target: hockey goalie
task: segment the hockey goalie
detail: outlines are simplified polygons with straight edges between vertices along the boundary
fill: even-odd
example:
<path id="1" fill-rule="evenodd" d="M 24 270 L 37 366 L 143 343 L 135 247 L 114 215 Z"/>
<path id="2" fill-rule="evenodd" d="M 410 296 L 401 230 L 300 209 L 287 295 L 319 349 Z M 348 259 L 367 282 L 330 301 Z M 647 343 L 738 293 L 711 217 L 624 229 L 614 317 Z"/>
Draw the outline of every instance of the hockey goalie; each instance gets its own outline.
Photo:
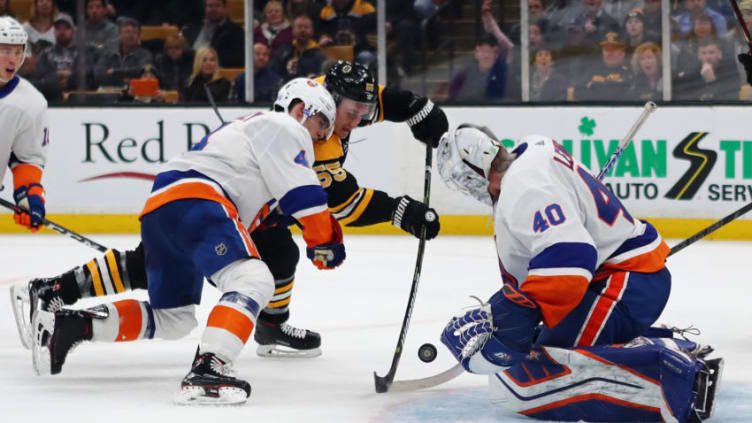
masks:
<path id="1" fill-rule="evenodd" d="M 710 418 L 723 364 L 722 358 L 707 359 L 713 349 L 685 339 L 683 331 L 653 327 L 668 301 L 672 276 L 664 264 L 670 249 L 650 223 L 634 218 L 619 200 L 561 145 L 546 136 L 525 136 L 516 148 L 508 152 L 487 128 L 466 124 L 444 134 L 438 149 L 438 166 L 442 179 L 452 188 L 493 206 L 495 239 L 503 285 L 488 301 L 460 312 L 446 326 L 440 339 L 468 372 L 488 375 L 491 400 L 511 411 L 541 420 L 604 422 L 698 422 Z"/>

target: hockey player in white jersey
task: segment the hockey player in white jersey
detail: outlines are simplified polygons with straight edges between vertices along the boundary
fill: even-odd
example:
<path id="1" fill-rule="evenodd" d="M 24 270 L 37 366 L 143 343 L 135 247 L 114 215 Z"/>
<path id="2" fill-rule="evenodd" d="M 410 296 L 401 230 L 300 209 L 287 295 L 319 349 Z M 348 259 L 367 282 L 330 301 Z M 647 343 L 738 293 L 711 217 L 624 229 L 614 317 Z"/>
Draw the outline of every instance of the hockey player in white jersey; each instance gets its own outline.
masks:
<path id="1" fill-rule="evenodd" d="M 634 218 L 613 194 L 560 144 L 545 136 L 525 136 L 514 150 L 508 152 L 488 129 L 466 124 L 445 134 L 438 149 L 438 165 L 443 180 L 456 189 L 493 206 L 495 238 L 503 287 L 485 303 L 460 313 L 449 322 L 440 338 L 467 371 L 489 375 L 490 397 L 516 413 L 547 420 L 694 422 L 709 418 L 722 367 L 722 359 L 705 360 L 711 349 L 686 340 L 673 339 L 671 330 L 651 327 L 667 304 L 672 278 L 664 262 L 670 250 L 651 223 Z"/>
<path id="2" fill-rule="evenodd" d="M 123 300 L 82 311 L 64 309 L 51 313 L 40 309 L 33 317 L 33 363 L 38 374 L 58 374 L 71 347 L 84 340 L 118 342 L 155 338 L 176 339 L 189 333 L 197 324 L 194 309 L 200 302 L 204 276 L 224 294 L 210 314 L 191 370 L 183 380 L 177 401 L 183 403 L 237 403 L 246 401 L 251 389 L 247 382 L 231 376 L 229 371 L 252 332 L 259 312 L 273 296 L 274 280 L 266 264 L 261 259 L 248 233 L 275 209 L 299 222 L 307 245 L 307 255 L 319 269 L 331 269 L 340 265 L 345 257 L 340 225 L 327 211 L 327 197 L 311 167 L 313 159 L 313 140 L 326 139 L 332 133 L 336 105 L 327 90 L 314 80 L 300 78 L 285 84 L 275 105 L 286 111 L 253 114 L 236 120 L 213 132 L 192 149 L 167 162 L 157 177 L 140 217 L 150 302 Z"/>
<path id="3" fill-rule="evenodd" d="M 28 36 L 20 23 L 11 17 L 0 17 L 0 127 L 3 133 L 0 142 L 0 191 L 7 166 L 11 169 L 13 176 L 13 196 L 17 205 L 26 212 L 14 214 L 14 221 L 36 233 L 45 217 L 45 192 L 41 184 L 43 169 L 46 162 L 47 146 L 49 142 L 49 133 L 46 100 L 32 84 L 16 74 L 29 54 Z"/>

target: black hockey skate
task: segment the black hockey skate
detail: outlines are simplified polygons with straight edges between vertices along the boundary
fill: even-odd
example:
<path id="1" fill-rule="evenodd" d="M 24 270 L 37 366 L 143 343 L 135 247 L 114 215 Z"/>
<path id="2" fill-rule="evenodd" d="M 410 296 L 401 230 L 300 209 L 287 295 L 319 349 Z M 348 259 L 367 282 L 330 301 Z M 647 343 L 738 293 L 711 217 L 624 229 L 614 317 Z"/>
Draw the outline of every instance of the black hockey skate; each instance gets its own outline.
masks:
<path id="1" fill-rule="evenodd" d="M 244 403 L 250 395 L 251 387 L 248 382 L 231 376 L 231 371 L 226 363 L 212 353 L 204 353 L 195 358 L 192 369 L 185 377 L 181 383 L 181 391 L 175 399 L 176 403 L 185 405 L 198 404 L 204 404 L 227 405 Z"/>
<path id="2" fill-rule="evenodd" d="M 723 358 L 715 358 L 717 359 L 704 360 L 704 367 L 695 375 L 695 383 L 693 389 L 697 396 L 695 400 L 693 413 L 687 421 L 691 423 L 698 423 L 711 417 L 714 411 L 715 400 L 717 395 L 724 364 Z"/>
<path id="3" fill-rule="evenodd" d="M 321 337 L 317 332 L 293 327 L 286 323 L 274 323 L 263 321 L 260 318 L 257 323 L 254 337 L 255 341 L 259 344 L 257 348 L 257 355 L 264 357 L 282 357 L 305 358 L 315 357 L 321 355 L 320 344 L 321 346 Z"/>
<path id="4" fill-rule="evenodd" d="M 34 343 L 32 347 L 32 353 L 34 369 L 38 375 L 59 374 L 69 352 L 80 343 L 92 339 L 92 312 L 84 310 L 76 310 L 62 309 L 54 312 L 40 310 L 34 314 L 32 330 Z"/>
<path id="5" fill-rule="evenodd" d="M 60 278 L 32 279 L 28 284 L 19 284 L 11 286 L 11 300 L 14 314 L 20 339 L 24 347 L 28 349 L 32 347 L 32 338 L 31 323 L 37 310 L 41 310 L 54 312 L 60 309 L 65 305 L 60 294 Z"/>

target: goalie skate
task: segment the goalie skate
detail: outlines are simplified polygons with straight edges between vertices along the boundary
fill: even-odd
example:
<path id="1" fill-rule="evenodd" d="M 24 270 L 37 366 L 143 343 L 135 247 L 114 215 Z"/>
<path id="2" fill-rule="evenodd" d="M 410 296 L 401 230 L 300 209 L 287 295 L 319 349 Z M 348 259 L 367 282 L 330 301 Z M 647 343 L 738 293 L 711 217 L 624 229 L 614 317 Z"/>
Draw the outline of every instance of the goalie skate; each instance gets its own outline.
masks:
<path id="1" fill-rule="evenodd" d="M 694 407 L 697 418 L 694 422 L 699 422 L 711 418 L 714 411 L 715 401 L 723 371 L 724 362 L 723 357 L 704 361 L 705 367 L 696 374 L 695 385 L 694 389 L 697 394 Z"/>
<path id="2" fill-rule="evenodd" d="M 244 380 L 238 379 L 230 375 L 230 370 L 226 363 L 211 353 L 206 353 L 197 357 L 191 370 L 181 383 L 181 390 L 174 400 L 176 404 L 183 405 L 230 405 L 241 404 L 247 401 L 251 391 L 250 384 Z"/>
<path id="3" fill-rule="evenodd" d="M 322 355 L 320 347 L 321 341 L 320 335 L 316 332 L 304 329 L 296 328 L 285 323 L 277 324 L 259 320 L 256 329 L 254 337 L 255 341 L 259 344 L 257 348 L 257 355 L 264 357 L 299 358 L 310 358 Z"/>

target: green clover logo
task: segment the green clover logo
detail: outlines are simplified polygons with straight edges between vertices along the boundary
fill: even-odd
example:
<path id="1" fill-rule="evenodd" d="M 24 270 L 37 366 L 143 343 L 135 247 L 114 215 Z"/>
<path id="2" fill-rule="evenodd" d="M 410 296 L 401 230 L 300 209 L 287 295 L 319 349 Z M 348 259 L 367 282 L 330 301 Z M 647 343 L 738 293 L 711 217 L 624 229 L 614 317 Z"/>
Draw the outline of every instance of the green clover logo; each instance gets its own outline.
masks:
<path id="1" fill-rule="evenodd" d="M 581 123 L 578 127 L 578 129 L 582 135 L 592 136 L 594 132 L 594 128 L 597 126 L 595 120 L 590 119 L 586 116 L 581 118 L 580 123 Z"/>

